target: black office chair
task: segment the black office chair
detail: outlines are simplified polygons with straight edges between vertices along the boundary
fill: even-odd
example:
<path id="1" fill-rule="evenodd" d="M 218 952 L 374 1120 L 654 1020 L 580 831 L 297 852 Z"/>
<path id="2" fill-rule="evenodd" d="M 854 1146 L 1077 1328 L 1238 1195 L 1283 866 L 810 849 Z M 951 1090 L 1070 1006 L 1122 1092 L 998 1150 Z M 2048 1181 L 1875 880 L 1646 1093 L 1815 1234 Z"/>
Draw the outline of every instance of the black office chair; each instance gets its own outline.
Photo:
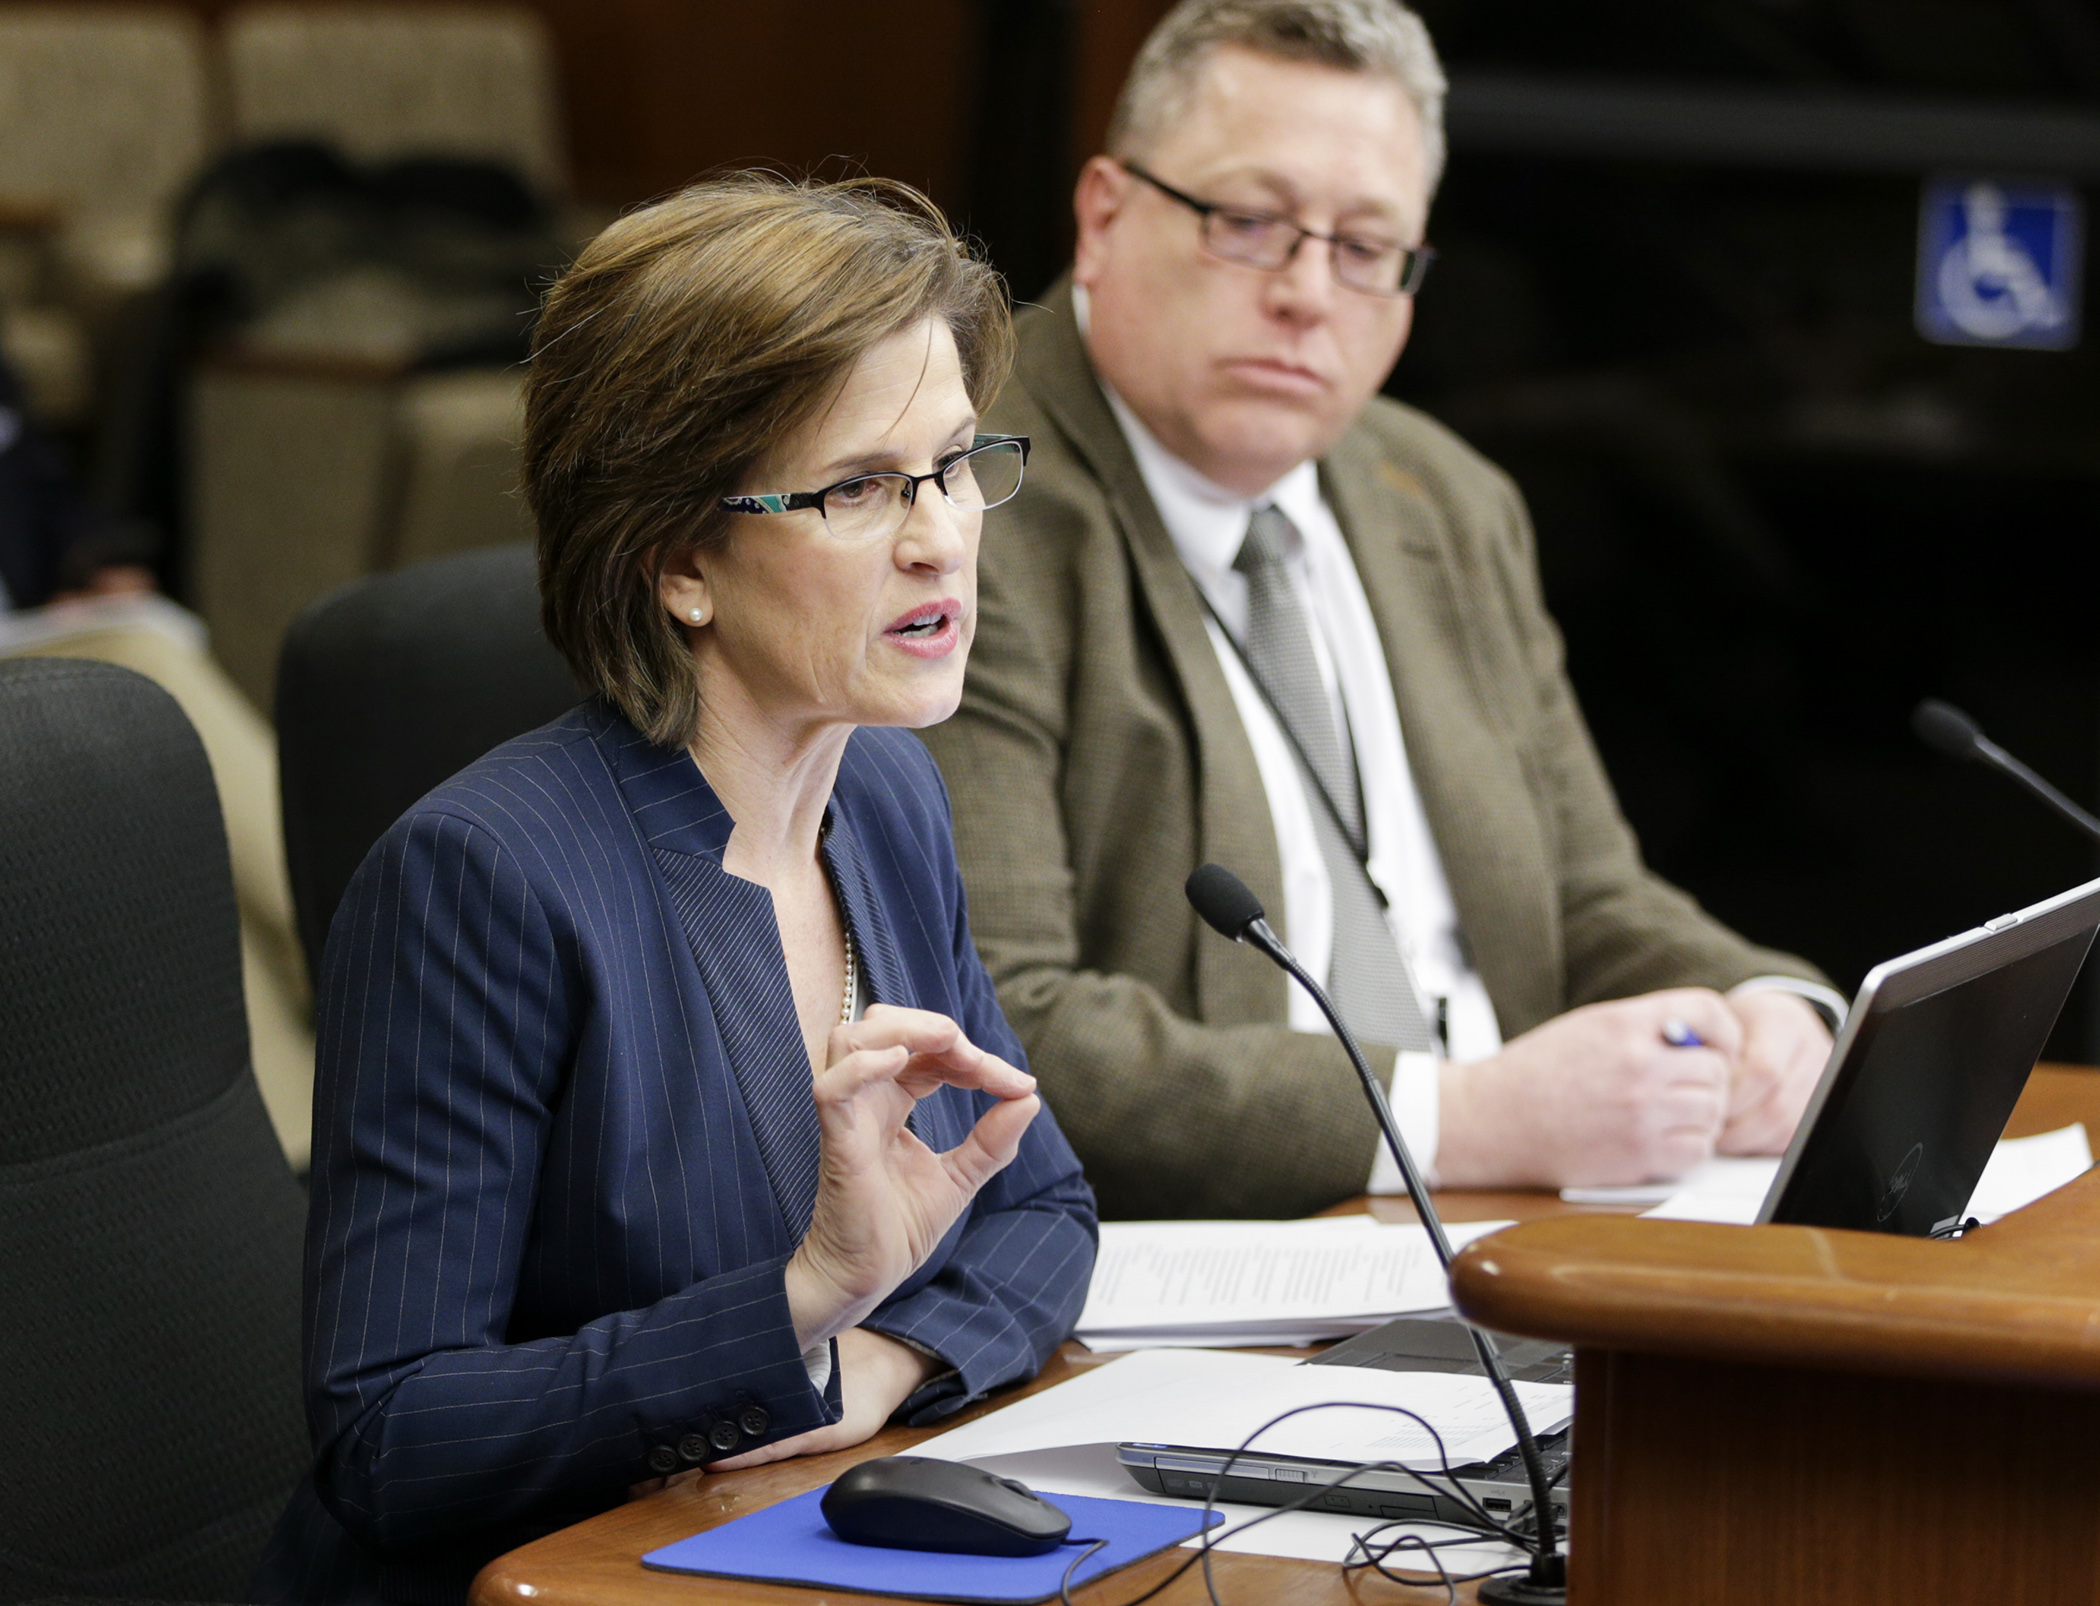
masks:
<path id="1" fill-rule="evenodd" d="M 447 557 L 357 582 L 314 605 L 291 627 L 281 651 L 275 692 L 286 847 L 294 905 L 311 974 L 318 975 L 326 932 L 348 881 L 375 841 L 421 796 L 498 744 L 554 719 L 581 698 L 565 662 L 541 633 L 533 549 L 524 543 Z"/>
<path id="2" fill-rule="evenodd" d="M 67 659 L 0 662 L 0 1601 L 129 1595 L 171 1600 L 243 1599 L 251 1571 L 310 1454 L 300 1400 L 300 1264 L 305 1201 L 274 1135 L 249 1066 L 236 907 L 220 811 L 203 748 L 174 701 L 129 670 Z"/>

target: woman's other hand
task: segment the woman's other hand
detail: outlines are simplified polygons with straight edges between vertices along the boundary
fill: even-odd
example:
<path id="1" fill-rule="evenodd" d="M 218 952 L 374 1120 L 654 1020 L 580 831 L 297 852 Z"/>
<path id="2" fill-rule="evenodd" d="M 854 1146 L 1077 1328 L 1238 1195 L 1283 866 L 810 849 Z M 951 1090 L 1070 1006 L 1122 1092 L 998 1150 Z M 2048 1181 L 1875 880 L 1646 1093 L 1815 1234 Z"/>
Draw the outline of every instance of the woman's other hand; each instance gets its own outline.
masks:
<path id="1" fill-rule="evenodd" d="M 1012 1161 L 1023 1134 L 1039 1108 L 1034 1079 L 970 1042 L 954 1020 L 929 1012 L 875 1004 L 860 1021 L 836 1027 L 830 1036 L 828 1065 L 812 1082 L 821 1131 L 819 1182 L 810 1229 L 786 1269 L 786 1289 L 799 1346 L 805 1349 L 854 1327 L 927 1258 L 986 1181 Z M 997 1099 L 960 1145 L 937 1155 L 905 1126 L 914 1104 L 944 1084 L 986 1092 Z"/>
<path id="2" fill-rule="evenodd" d="M 732 1471 L 792 1457 L 825 1453 L 858 1445 L 880 1431 L 900 1406 L 930 1377 L 938 1364 L 925 1355 L 883 1335 L 856 1327 L 838 1334 L 837 1345 L 843 1415 L 840 1421 L 709 1465 L 708 1471 Z"/>
<path id="3" fill-rule="evenodd" d="M 821 1454 L 858 1445 L 879 1432 L 903 1402 L 933 1374 L 938 1362 L 886 1336 L 855 1327 L 838 1335 L 837 1347 L 843 1415 L 840 1421 L 733 1457 L 630 1486 L 629 1498 L 640 1498 L 702 1477 L 710 1472 L 733 1471 L 799 1456 Z"/>

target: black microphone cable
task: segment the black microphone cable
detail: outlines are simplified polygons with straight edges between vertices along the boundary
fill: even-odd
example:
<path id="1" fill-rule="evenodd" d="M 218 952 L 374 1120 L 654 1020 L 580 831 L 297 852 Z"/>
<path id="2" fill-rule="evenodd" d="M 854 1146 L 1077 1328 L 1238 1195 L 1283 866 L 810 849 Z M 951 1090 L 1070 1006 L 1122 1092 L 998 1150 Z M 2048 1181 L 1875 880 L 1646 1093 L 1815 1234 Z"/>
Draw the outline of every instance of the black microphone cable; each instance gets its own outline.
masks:
<path id="1" fill-rule="evenodd" d="M 1524 1513 L 1513 1513 L 1508 1524 L 1496 1519 L 1458 1479 L 1441 1435 L 1433 1423 L 1412 1409 L 1383 1403 L 1335 1401 L 1295 1406 L 1262 1423 L 1230 1453 L 1210 1482 L 1203 1508 L 1205 1524 L 1194 1552 L 1164 1578 L 1120 1606 L 1143 1606 L 1200 1564 L 1211 1606 L 1222 1606 L 1210 1559 L 1219 1542 L 1243 1534 L 1277 1517 L 1308 1508 L 1361 1475 L 1374 1472 L 1403 1472 L 1434 1493 L 1443 1493 L 1475 1519 L 1470 1523 L 1439 1516 L 1380 1520 L 1364 1534 L 1352 1535 L 1352 1548 L 1342 1564 L 1346 1570 L 1370 1566 L 1393 1580 L 1417 1586 L 1425 1581 L 1400 1578 L 1381 1565 L 1384 1555 L 1403 1544 L 1428 1554 L 1448 1594 L 1460 1583 L 1506 1577 L 1515 1569 L 1499 1568 L 1476 1574 L 1451 1576 L 1434 1554 L 1437 1548 L 1492 1539 L 1528 1552 L 1536 1541 L 1518 1526 Z M 1352 1409 L 1380 1411 L 1408 1418 L 1423 1428 L 1436 1448 L 1439 1465 L 1437 1472 L 1389 1460 L 1351 1464 L 1330 1480 L 1308 1485 L 1304 1494 L 1231 1527 L 1210 1525 L 1220 1490 L 1233 1465 L 1269 1430 L 1296 1415 L 1328 1409 Z M 1451 1529 L 1456 1538 L 1426 1540 L 1411 1537 L 1374 1547 L 1369 1536 L 1395 1526 Z M 1105 1542 L 1067 1541 L 1091 1546 L 1067 1568 L 1058 1594 L 1062 1606 L 1073 1606 L 1068 1588 L 1078 1567 Z"/>
<path id="2" fill-rule="evenodd" d="M 1201 917 L 1223 936 L 1255 947 L 1297 981 L 1316 1002 L 1348 1055 L 1434 1249 L 1448 1277 L 1454 1255 L 1442 1222 L 1391 1112 L 1384 1090 L 1372 1073 L 1356 1039 L 1320 985 L 1304 969 L 1268 925 L 1260 902 L 1236 875 L 1220 865 L 1204 863 L 1189 875 L 1184 893 Z M 1491 1339 L 1470 1323 L 1463 1324 L 1485 1373 L 1497 1393 L 1514 1430 L 1537 1516 L 1538 1534 L 1528 1575 L 1520 1580 L 1496 1580 L 1481 1590 L 1481 1599 L 1495 1606 L 1553 1606 L 1565 1600 L 1565 1560 L 1559 1553 L 1550 1479 L 1524 1410 Z"/>

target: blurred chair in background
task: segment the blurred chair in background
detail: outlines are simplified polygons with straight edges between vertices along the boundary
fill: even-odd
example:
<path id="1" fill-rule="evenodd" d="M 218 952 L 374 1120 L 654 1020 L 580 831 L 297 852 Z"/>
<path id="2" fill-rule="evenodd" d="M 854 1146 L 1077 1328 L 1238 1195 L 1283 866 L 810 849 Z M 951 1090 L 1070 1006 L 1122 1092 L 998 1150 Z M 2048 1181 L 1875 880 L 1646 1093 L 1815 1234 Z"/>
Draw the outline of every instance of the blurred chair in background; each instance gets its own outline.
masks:
<path id="1" fill-rule="evenodd" d="M 97 370 L 105 364 L 127 300 L 157 283 L 169 265 L 169 208 L 203 162 L 213 142 L 204 33 L 194 13 L 169 7 L 70 5 L 0 6 L 0 247 L 0 346 L 24 377 L 39 415 L 61 427 L 87 424 Z"/>
<path id="2" fill-rule="evenodd" d="M 1 1332 L 0 1601 L 92 1596 L 241 1600 L 265 1538 L 309 1457 L 298 1378 L 303 1197 L 283 1159 L 249 1069 L 234 896 L 211 773 L 197 738 L 170 697 L 137 675 L 101 664 L 29 660 L 0 664 L 0 1191 L 0 1286 L 7 1290 Z"/>
<path id="3" fill-rule="evenodd" d="M 232 129 L 237 142 L 319 140 L 358 166 L 388 239 L 347 269 L 305 282 L 255 319 L 194 380 L 188 435 L 193 467 L 188 506 L 195 595 L 228 673 L 259 702 L 266 698 L 282 633 L 303 607 L 353 578 L 423 558 L 528 536 L 528 516 L 514 495 L 522 374 L 473 342 L 490 331 L 524 351 L 535 279 L 558 268 L 580 223 L 565 209 L 569 177 L 545 26 L 528 10 L 499 7 L 255 4 L 230 13 L 224 33 Z M 424 249 L 439 209 L 486 223 L 440 251 Z M 485 292 L 501 280 L 519 295 L 496 307 Z"/>
<path id="4" fill-rule="evenodd" d="M 244 693 L 265 703 L 284 632 L 301 610 L 345 583 L 407 560 L 518 540 L 531 534 L 530 518 L 514 490 L 523 410 L 519 374 L 503 369 L 416 374 L 388 365 L 229 358 L 209 363 L 197 377 L 190 396 L 191 518 L 195 602 L 212 629 L 215 653 Z"/>
<path id="5" fill-rule="evenodd" d="M 549 44 L 537 14 L 511 7 L 385 4 L 264 4 L 248 5 L 228 14 L 224 36 L 233 137 L 243 143 L 289 138 L 323 139 L 357 162 L 374 163 L 408 155 L 467 157 L 503 162 L 543 194 L 562 195 L 569 184 Z"/>
<path id="6" fill-rule="evenodd" d="M 379 566 L 416 564 L 459 551 L 530 539 L 531 518 L 518 491 L 519 449 L 523 426 L 521 371 L 473 369 L 422 375 L 403 389 L 396 415 L 397 436 L 409 448 L 401 471 L 390 546 Z"/>
<path id="7" fill-rule="evenodd" d="M 450 557 L 359 582 L 312 607 L 289 630 L 278 666 L 277 696 L 285 838 L 300 935 L 312 970 L 318 976 L 323 941 L 343 889 L 373 843 L 422 795 L 494 747 L 559 716 L 581 699 L 566 664 L 541 632 L 534 557 L 529 544 Z"/>
<path id="8" fill-rule="evenodd" d="M 85 505 L 47 434 L 23 414 L 18 386 L 0 358 L 0 660 L 27 655 L 96 660 L 125 666 L 155 681 L 176 698 L 203 739 L 218 786 L 234 870 L 249 1037 L 259 1082 L 289 1158 L 303 1169 L 310 1144 L 313 1049 L 307 977 L 294 934 L 276 797 L 277 763 L 274 740 L 265 721 L 211 660 L 197 619 L 159 596 L 144 593 L 128 526 Z"/>

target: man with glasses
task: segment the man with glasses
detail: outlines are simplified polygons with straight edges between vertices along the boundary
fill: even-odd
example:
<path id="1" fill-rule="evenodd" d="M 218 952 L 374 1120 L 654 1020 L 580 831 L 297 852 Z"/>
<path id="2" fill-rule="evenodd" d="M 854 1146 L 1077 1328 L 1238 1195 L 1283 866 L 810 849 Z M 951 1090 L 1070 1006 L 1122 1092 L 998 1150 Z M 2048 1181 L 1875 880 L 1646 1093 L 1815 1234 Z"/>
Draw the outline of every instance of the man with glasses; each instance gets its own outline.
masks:
<path id="1" fill-rule="evenodd" d="M 1831 1043 L 1810 997 L 1843 1008 L 1803 962 L 1751 946 L 1645 870 L 1589 741 L 1540 597 L 1526 512 L 1508 479 L 1427 418 L 1376 396 L 1407 338 L 1425 271 L 1428 202 L 1441 168 L 1443 76 L 1421 22 L 1393 0 L 1184 0 L 1149 38 L 1121 95 L 1108 147 L 1079 178 L 1075 268 L 1022 327 L 1019 370 L 988 426 L 1033 438 L 1030 477 L 1006 512 L 987 519 L 980 562 L 980 620 L 960 714 L 925 733 L 949 780 L 975 935 L 1043 1088 L 1111 1215 L 1294 1215 L 1390 1183 L 1359 1089 L 1313 1007 L 1259 956 L 1205 931 L 1180 894 L 1189 869 L 1213 859 L 1245 878 L 1368 1046 L 1412 1141 L 1449 1186 L 1609 1184 L 1676 1176 L 1714 1152 L 1774 1152 L 1786 1143 Z"/>

